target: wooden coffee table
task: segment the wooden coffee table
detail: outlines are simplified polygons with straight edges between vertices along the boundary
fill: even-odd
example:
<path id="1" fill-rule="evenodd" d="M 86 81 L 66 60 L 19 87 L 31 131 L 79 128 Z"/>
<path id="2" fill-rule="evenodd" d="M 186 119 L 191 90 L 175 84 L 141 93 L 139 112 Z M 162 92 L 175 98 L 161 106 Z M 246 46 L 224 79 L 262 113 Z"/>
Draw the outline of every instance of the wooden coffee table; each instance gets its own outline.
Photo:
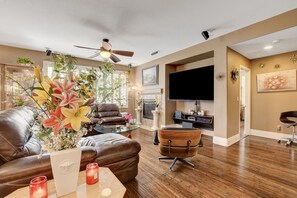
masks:
<path id="1" fill-rule="evenodd" d="M 84 170 L 79 173 L 79 179 L 77 188 L 76 192 L 63 196 L 63 198 L 88 198 L 99 197 L 121 198 L 124 196 L 126 189 L 123 185 L 112 172 L 108 168 L 104 167 L 99 167 L 99 182 L 95 184 L 91 185 L 86 185 L 86 174 Z M 29 197 L 29 187 L 25 187 L 15 191 L 7 196 L 8 198 L 12 198 Z M 57 198 L 55 190 L 54 180 L 48 180 L 48 198 Z"/>

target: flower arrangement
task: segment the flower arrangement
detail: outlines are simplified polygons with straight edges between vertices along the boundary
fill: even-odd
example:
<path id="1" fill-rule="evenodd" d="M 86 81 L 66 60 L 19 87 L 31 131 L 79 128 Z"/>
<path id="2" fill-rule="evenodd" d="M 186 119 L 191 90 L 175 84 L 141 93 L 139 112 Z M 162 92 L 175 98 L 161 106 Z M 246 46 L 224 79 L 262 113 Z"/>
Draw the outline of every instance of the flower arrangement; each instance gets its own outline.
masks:
<path id="1" fill-rule="evenodd" d="M 133 118 L 132 114 L 125 114 L 124 117 L 127 123 L 131 122 Z"/>
<path id="2" fill-rule="evenodd" d="M 136 98 L 136 103 L 138 107 L 140 107 L 142 103 L 142 98 L 140 92 L 138 92 Z"/>
<path id="3" fill-rule="evenodd" d="M 128 122 L 129 122 L 133 119 L 132 114 L 128 113 L 129 114 L 125 114 L 124 117 L 127 123 Z"/>
<path id="4" fill-rule="evenodd" d="M 83 76 L 79 75 L 74 75 L 73 71 L 74 69 L 73 59 L 69 56 L 55 54 L 54 70 L 56 73 L 52 79 L 47 76 L 42 76 L 40 66 L 34 66 L 34 72 L 35 84 L 28 89 L 21 85 L 17 80 L 11 79 L 22 87 L 27 95 L 32 99 L 35 104 L 33 108 L 35 115 L 35 121 L 31 129 L 31 130 L 41 141 L 42 149 L 49 152 L 73 148 L 77 147 L 78 143 L 82 136 L 88 132 L 86 123 L 90 122 L 89 115 L 91 109 L 89 105 L 94 102 L 94 93 L 93 84 L 97 77 L 92 73 Z M 63 73 L 63 78 L 59 75 L 56 74 Z"/>
<path id="5" fill-rule="evenodd" d="M 155 96 L 154 101 L 156 109 L 157 108 L 159 108 L 159 100 L 158 96 Z"/>
<path id="6" fill-rule="evenodd" d="M 38 86 L 32 88 L 32 98 L 36 103 L 38 108 L 37 110 L 42 113 L 36 114 L 36 121 L 32 130 L 42 141 L 43 149 L 49 151 L 55 151 L 72 148 L 75 148 L 82 136 L 86 134 L 87 130 L 83 125 L 83 123 L 91 122 L 87 115 L 91 110 L 91 108 L 87 106 L 95 100 L 89 99 L 79 92 L 80 91 L 78 84 L 75 82 L 70 73 L 66 79 L 56 79 L 52 80 L 46 76 L 42 80 L 39 66 L 34 67 L 35 76 L 38 82 Z"/>

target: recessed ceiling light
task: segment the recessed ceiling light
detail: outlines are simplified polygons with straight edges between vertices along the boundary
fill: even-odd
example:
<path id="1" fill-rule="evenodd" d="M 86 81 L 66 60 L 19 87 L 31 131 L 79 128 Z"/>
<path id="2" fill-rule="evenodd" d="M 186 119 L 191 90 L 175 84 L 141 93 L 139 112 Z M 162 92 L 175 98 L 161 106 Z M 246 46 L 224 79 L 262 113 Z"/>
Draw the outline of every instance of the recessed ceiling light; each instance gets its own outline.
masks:
<path id="1" fill-rule="evenodd" d="M 274 40 L 273 39 L 272 43 L 275 44 L 280 42 L 280 40 L 278 39 Z"/>
<path id="2" fill-rule="evenodd" d="M 271 45 L 266 46 L 264 48 L 265 50 L 272 49 L 274 47 Z"/>

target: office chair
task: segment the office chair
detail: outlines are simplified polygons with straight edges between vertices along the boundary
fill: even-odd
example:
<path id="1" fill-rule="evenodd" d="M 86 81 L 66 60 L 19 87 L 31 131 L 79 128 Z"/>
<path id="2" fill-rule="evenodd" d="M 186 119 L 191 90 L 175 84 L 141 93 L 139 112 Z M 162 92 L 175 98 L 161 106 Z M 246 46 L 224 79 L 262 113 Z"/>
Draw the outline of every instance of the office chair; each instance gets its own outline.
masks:
<path id="1" fill-rule="evenodd" d="M 297 138 L 295 138 L 295 127 L 297 124 L 297 122 L 289 119 L 287 118 L 297 118 L 297 111 L 289 111 L 287 112 L 282 112 L 280 116 L 280 121 L 283 125 L 287 126 L 287 128 L 293 127 L 292 136 L 291 138 L 282 138 L 278 140 L 278 144 L 279 143 L 282 141 L 287 141 L 286 146 L 288 146 L 294 142 L 296 142 Z"/>
<path id="2" fill-rule="evenodd" d="M 201 137 L 201 132 L 199 129 L 191 128 L 165 128 L 163 129 L 159 129 L 158 131 L 159 145 L 159 151 L 161 155 L 165 156 L 167 157 L 160 157 L 159 160 L 173 160 L 172 164 L 171 164 L 169 169 L 172 171 L 172 169 L 176 162 L 179 161 L 184 163 L 192 167 L 195 165 L 185 160 L 184 158 L 191 157 L 195 156 L 198 150 L 198 145 L 200 141 Z"/>

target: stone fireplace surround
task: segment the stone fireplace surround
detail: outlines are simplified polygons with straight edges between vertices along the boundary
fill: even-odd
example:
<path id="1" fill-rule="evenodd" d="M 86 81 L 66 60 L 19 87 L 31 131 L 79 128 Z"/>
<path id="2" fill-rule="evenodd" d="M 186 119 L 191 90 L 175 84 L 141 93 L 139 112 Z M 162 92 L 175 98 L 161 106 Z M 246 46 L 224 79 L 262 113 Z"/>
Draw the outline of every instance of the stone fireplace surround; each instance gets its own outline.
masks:
<path id="1" fill-rule="evenodd" d="M 143 104 L 142 108 L 143 108 L 141 116 L 141 119 L 142 127 L 146 129 L 151 130 L 151 128 L 153 125 L 153 115 L 151 111 L 156 109 L 155 108 L 154 100 L 156 96 L 158 97 L 160 104 L 159 108 L 162 108 L 162 89 L 160 88 L 158 89 L 146 89 L 142 90 L 141 95 L 143 100 Z M 148 107 L 146 106 L 144 105 L 148 105 Z M 151 112 L 148 112 L 149 111 Z"/>

